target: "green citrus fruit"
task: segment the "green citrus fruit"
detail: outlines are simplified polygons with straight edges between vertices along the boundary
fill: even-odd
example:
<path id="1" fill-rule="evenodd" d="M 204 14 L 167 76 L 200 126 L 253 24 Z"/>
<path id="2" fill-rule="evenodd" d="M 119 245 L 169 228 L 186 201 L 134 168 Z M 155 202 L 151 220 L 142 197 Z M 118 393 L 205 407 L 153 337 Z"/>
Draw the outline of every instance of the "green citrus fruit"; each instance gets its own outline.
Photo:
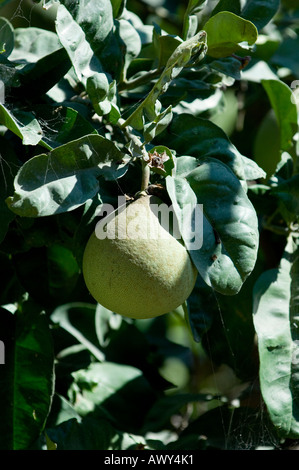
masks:
<path id="1" fill-rule="evenodd" d="M 83 274 L 87 288 L 96 301 L 108 309 L 124 316 L 137 319 L 152 318 L 174 310 L 186 300 L 194 287 L 197 275 L 197 271 L 191 260 L 188 252 L 182 244 L 162 226 L 156 213 L 153 209 L 153 204 L 158 199 L 151 196 L 143 196 L 130 204 L 123 210 L 118 209 L 115 216 L 108 216 L 100 222 L 101 235 L 97 226 L 86 246 L 83 258 Z"/>

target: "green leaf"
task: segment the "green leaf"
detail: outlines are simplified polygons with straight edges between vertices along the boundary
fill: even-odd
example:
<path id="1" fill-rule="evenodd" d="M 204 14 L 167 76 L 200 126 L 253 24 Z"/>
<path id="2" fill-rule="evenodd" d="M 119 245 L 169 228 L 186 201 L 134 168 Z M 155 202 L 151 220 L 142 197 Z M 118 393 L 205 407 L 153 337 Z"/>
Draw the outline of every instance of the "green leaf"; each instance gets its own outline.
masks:
<path id="1" fill-rule="evenodd" d="M 0 102 L 0 123 L 4 125 L 11 131 L 15 134 L 22 139 L 24 145 L 37 145 L 41 141 L 42 135 L 42 130 L 38 122 L 32 113 L 23 111 L 19 111 L 15 110 L 13 114 L 3 105 Z"/>
<path id="2" fill-rule="evenodd" d="M 49 55 L 58 50 L 61 49 L 61 44 L 58 37 L 54 32 L 45 30 L 45 29 L 34 27 L 28 27 L 24 28 L 17 28 L 14 30 L 15 40 L 14 49 L 9 59 L 18 62 L 23 63 L 25 58 L 25 64 L 34 64 L 44 57 Z"/>
<path id="3" fill-rule="evenodd" d="M 166 65 L 169 58 L 174 51 L 182 42 L 181 38 L 178 36 L 168 34 L 163 30 L 156 24 L 154 24 L 153 33 L 153 44 L 155 56 L 154 56 L 156 68 L 160 69 Z"/>
<path id="4" fill-rule="evenodd" d="M 90 324 L 94 326 L 95 318 L 95 312 L 96 308 L 94 304 L 80 303 L 72 303 L 57 307 L 51 315 L 51 319 L 53 323 L 58 325 L 69 333 L 93 355 L 97 360 L 101 362 L 105 359 L 105 355 L 103 353 L 98 347 L 98 343 L 97 338 L 94 333 L 94 330 L 86 329 Z M 90 321 L 87 322 L 87 317 Z"/>
<path id="5" fill-rule="evenodd" d="M 297 110 L 296 106 L 292 101 L 292 91 L 286 84 L 278 80 L 262 80 L 262 83 L 267 93 L 273 109 L 277 118 L 280 129 L 280 146 L 281 150 L 289 150 L 292 145 L 292 142 L 294 135 L 297 131 L 298 126 L 297 121 Z"/>
<path id="6" fill-rule="evenodd" d="M 1 308 L 1 338 L 5 345 L 5 364 L 1 365 L 0 374 L 1 419 L 0 426 L 1 435 L 0 446 L 1 450 L 28 450 L 38 438 L 44 427 L 50 409 L 53 391 L 54 363 L 54 358 L 52 340 L 46 315 L 30 303 L 23 307 L 23 311 L 18 311 L 14 314 Z"/>
<path id="7" fill-rule="evenodd" d="M 143 436 L 136 436 L 120 431 L 112 425 L 110 421 L 104 416 L 96 419 L 90 417 L 86 417 L 81 420 L 71 419 L 62 423 L 55 428 L 46 429 L 51 439 L 57 446 L 57 450 L 93 450 L 97 451 L 102 450 L 114 451 L 129 450 L 129 449 L 138 450 L 138 445 L 145 446 L 145 442 Z M 103 460 L 105 464 L 107 459 L 112 460 L 112 453 Z"/>
<path id="8" fill-rule="evenodd" d="M 100 416 L 104 413 L 110 416 L 114 425 L 121 428 L 125 426 L 128 432 L 133 432 L 140 427 L 149 408 L 153 404 L 154 398 L 152 388 L 140 369 L 130 365 L 114 363 L 107 361 L 100 363 L 97 362 L 91 363 L 87 369 L 83 369 L 73 372 L 74 382 L 69 391 L 69 395 L 73 397 L 75 410 L 82 416 L 89 415 Z"/>
<path id="9" fill-rule="evenodd" d="M 163 113 L 161 113 L 161 104 L 158 99 L 161 94 L 165 93 L 170 83 L 192 60 L 200 58 L 206 53 L 206 37 L 204 32 L 200 31 L 197 35 L 186 41 L 180 44 L 170 56 L 164 69 L 159 78 L 148 95 L 137 108 L 126 120 L 122 125 L 122 127 L 131 126 L 137 130 L 142 130 L 144 127 L 146 122 L 158 122 L 166 116 L 168 116 L 171 109 L 170 107 Z"/>
<path id="10" fill-rule="evenodd" d="M 19 82 L 21 87 L 14 90 L 16 94 L 21 95 L 26 94 L 29 98 L 33 96 L 43 95 L 53 87 L 67 73 L 71 66 L 71 63 L 64 48 L 62 48 L 40 59 L 35 63 L 24 66 L 18 75 Z"/>
<path id="11" fill-rule="evenodd" d="M 194 403 L 203 402 L 208 402 L 212 400 L 213 396 L 197 393 L 179 393 L 172 396 L 164 396 L 158 399 L 150 410 L 146 417 L 145 425 L 143 429 L 143 433 L 148 431 L 153 432 L 158 432 L 162 429 L 168 429 L 170 421 L 174 414 L 178 414 L 186 405 Z"/>
<path id="12" fill-rule="evenodd" d="M 113 180 L 123 175 L 126 171 L 126 163 L 121 163 L 123 155 L 113 142 L 99 135 L 92 134 L 68 143 L 53 150 L 48 154 L 42 154 L 32 158 L 23 165 L 16 176 L 14 184 L 15 188 L 15 194 L 7 200 L 8 207 L 14 212 L 25 217 L 38 217 L 56 214 L 73 210 L 82 205 L 99 191 L 99 175 L 108 180 Z"/>
<path id="13" fill-rule="evenodd" d="M 125 8 L 127 0 L 111 0 L 112 7 L 113 11 L 113 17 L 116 18 L 121 16 Z"/>
<path id="14" fill-rule="evenodd" d="M 14 31 L 13 27 L 10 22 L 6 19 L 2 17 L 0 17 L 0 55 L 2 55 L 6 58 L 9 57 L 14 47 Z"/>
<path id="15" fill-rule="evenodd" d="M 280 6 L 280 0 L 247 0 L 242 10 L 241 15 L 244 18 L 254 23 L 258 30 L 260 30 L 269 23 L 269 22 L 274 16 L 277 12 Z"/>
<path id="16" fill-rule="evenodd" d="M 214 290 L 203 281 L 202 277 L 198 276 L 195 286 L 191 294 L 187 300 L 187 308 L 185 314 L 185 318 L 193 338 L 197 342 L 203 344 L 203 336 L 210 330 L 215 312 L 219 310 L 219 307 Z"/>
<path id="17" fill-rule="evenodd" d="M 86 38 L 96 55 L 103 49 L 105 41 L 114 27 L 113 19 L 113 12 L 110 0 L 101 0 L 101 2 L 96 2 L 89 0 L 74 2 L 71 0 L 61 0 L 60 3 L 63 4 L 70 13 L 74 19 L 82 28 L 86 36 Z"/>
<path id="18" fill-rule="evenodd" d="M 297 52 L 299 45 L 299 39 L 296 35 L 296 37 L 286 37 L 280 44 L 275 53 L 271 58 L 271 62 L 276 65 L 280 67 L 286 67 L 291 70 L 295 77 L 299 78 L 299 66 L 297 56 Z"/>
<path id="19" fill-rule="evenodd" d="M 280 183 L 276 186 L 271 189 L 271 194 L 275 195 L 278 199 L 282 214 L 284 214 L 286 218 L 287 222 L 294 222 L 299 219 L 299 176 L 298 174 L 287 180 Z"/>
<path id="20" fill-rule="evenodd" d="M 25 94 L 27 98 L 43 94 L 53 87 L 67 72 L 71 68 L 71 63 L 64 48 L 63 49 L 57 35 L 53 32 L 34 27 L 20 28 L 15 29 L 15 46 L 10 56 L 10 60 L 17 64 L 20 63 L 17 68 L 17 77 L 19 82 L 14 90 L 14 95 L 23 97 Z"/>
<path id="21" fill-rule="evenodd" d="M 1 152 L 0 159 L 1 172 L 0 181 L 0 218 L 1 222 L 0 227 L 0 243 L 2 242 L 8 230 L 10 222 L 14 219 L 15 215 L 9 210 L 5 202 L 6 199 L 13 190 L 13 181 L 17 171 L 18 163 L 17 157 L 14 152 L 13 148 L 5 138 L 1 136 L 0 141 Z"/>
<path id="22" fill-rule="evenodd" d="M 211 17 L 204 26 L 204 30 L 206 31 L 207 35 L 208 55 L 218 58 L 228 56 L 240 50 L 241 48 L 239 44 L 246 41 L 249 45 L 253 45 L 256 42 L 258 33 L 254 24 L 234 14 L 234 13 L 222 11 Z"/>
<path id="23" fill-rule="evenodd" d="M 74 20 L 70 12 L 63 5 L 59 5 L 57 13 L 56 25 L 56 29 L 58 37 L 68 54 L 77 76 L 80 81 L 85 84 L 88 77 L 92 76 L 95 72 L 102 73 L 102 66 L 99 60 L 95 55 L 89 43 L 86 38 L 86 36 L 80 25 Z"/>
<path id="24" fill-rule="evenodd" d="M 188 5 L 186 9 L 184 17 L 183 32 L 183 37 L 185 40 L 189 39 L 196 34 L 198 27 L 198 13 L 203 9 L 207 2 L 207 0 L 189 0 Z"/>
<path id="25" fill-rule="evenodd" d="M 240 15 L 241 9 L 240 0 L 219 0 L 219 1 L 213 10 L 211 16 L 213 16 L 218 13 L 222 11 L 228 11 L 233 13 L 237 15 Z"/>
<path id="26" fill-rule="evenodd" d="M 176 151 L 178 155 L 183 155 L 193 156 L 197 161 L 194 165 L 200 163 L 200 159 L 207 157 L 217 158 L 230 167 L 237 177 L 242 180 L 260 178 L 265 176 L 265 172 L 254 162 L 243 156 L 231 142 L 223 130 L 208 120 L 183 113 L 174 117 L 171 123 L 167 129 L 161 136 L 161 140 L 164 139 L 168 146 Z"/>
<path id="27" fill-rule="evenodd" d="M 234 295 L 240 290 L 244 282 L 252 271 L 255 265 L 257 254 L 259 236 L 256 212 L 243 189 L 240 182 L 227 166 L 221 162 L 211 158 L 207 158 L 183 178 L 179 177 L 172 178 L 168 177 L 167 186 L 176 213 L 183 238 L 189 250 L 194 263 L 205 282 L 219 292 L 226 295 Z M 202 206 L 203 215 L 202 227 L 196 228 L 198 240 L 203 240 L 203 246 L 193 249 L 190 243 L 190 229 L 194 231 L 194 218 L 195 201 Z M 184 222 L 185 205 L 190 203 L 191 211 L 191 222 Z"/>
<path id="28" fill-rule="evenodd" d="M 261 390 L 272 422 L 281 437 L 299 438 L 298 411 L 298 359 L 299 355 L 298 326 L 298 307 L 297 303 L 298 287 L 298 250 L 290 238 L 287 245 L 278 269 L 274 269 L 264 272 L 256 282 L 253 293 L 254 303 L 253 318 L 258 340 L 260 363 L 260 378 Z"/>
<path id="29" fill-rule="evenodd" d="M 43 128 L 43 135 L 40 144 L 51 150 L 62 145 L 90 134 L 98 134 L 91 123 L 87 120 L 76 110 L 70 107 L 62 106 L 57 107 L 46 104 L 34 107 L 35 117 Z"/>
<path id="30" fill-rule="evenodd" d="M 133 59 L 137 57 L 141 50 L 141 46 L 142 46 L 140 37 L 136 30 L 130 22 L 124 19 L 119 19 L 116 23 L 117 30 L 123 47 L 125 48 L 124 57 L 124 66 L 123 73 L 125 77 L 128 68 Z"/>
<path id="31" fill-rule="evenodd" d="M 123 55 L 121 50 L 122 44 L 118 34 L 114 30 L 114 23 L 112 6 L 110 0 L 102 0 L 96 3 L 92 0 L 88 0 L 84 2 L 74 2 L 71 0 L 60 1 L 67 9 L 71 17 L 59 6 L 58 11 L 58 16 L 62 15 L 63 22 L 60 23 L 60 27 L 59 37 L 62 38 L 68 49 L 73 64 L 79 65 L 76 61 L 80 61 L 82 66 L 86 65 L 87 69 L 98 72 L 102 72 L 104 70 L 114 78 L 118 80 L 122 64 Z M 101 63 L 104 69 L 100 66 Z"/>
<path id="32" fill-rule="evenodd" d="M 63 300 L 73 293 L 79 277 L 79 267 L 71 251 L 61 244 L 55 243 L 47 247 L 47 252 L 49 287 L 50 296 L 56 299 L 56 301 Z"/>

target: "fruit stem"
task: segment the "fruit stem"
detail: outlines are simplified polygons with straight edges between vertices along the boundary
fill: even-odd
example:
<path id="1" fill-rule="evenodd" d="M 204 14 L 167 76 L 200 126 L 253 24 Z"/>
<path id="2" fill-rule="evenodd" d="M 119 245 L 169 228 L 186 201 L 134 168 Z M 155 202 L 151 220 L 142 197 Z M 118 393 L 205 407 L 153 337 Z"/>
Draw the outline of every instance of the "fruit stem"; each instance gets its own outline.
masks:
<path id="1" fill-rule="evenodd" d="M 142 161 L 142 174 L 141 187 L 141 191 L 145 191 L 148 188 L 150 180 L 150 169 L 147 162 L 143 160 Z"/>

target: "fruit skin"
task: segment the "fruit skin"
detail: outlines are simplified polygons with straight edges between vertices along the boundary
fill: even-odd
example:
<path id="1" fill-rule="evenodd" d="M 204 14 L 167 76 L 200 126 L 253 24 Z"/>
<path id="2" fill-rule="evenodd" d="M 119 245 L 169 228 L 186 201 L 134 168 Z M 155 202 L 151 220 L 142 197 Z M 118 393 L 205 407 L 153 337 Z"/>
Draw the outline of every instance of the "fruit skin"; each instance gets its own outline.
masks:
<path id="1" fill-rule="evenodd" d="M 185 247 L 168 232 L 164 229 L 151 209 L 152 204 L 158 200 L 152 196 L 142 196 L 116 215 L 115 219 L 106 224 L 107 236 L 101 240 L 93 232 L 86 246 L 83 258 L 83 274 L 86 285 L 94 299 L 108 309 L 124 316 L 137 319 L 152 318 L 170 312 L 182 304 L 189 296 L 195 284 L 197 272 Z M 147 237 L 149 227 L 151 231 L 151 238 Z M 114 232 L 117 232 L 117 238 L 113 239 Z M 132 229 L 137 227 L 138 232 Z M 118 231 L 113 228 L 117 227 Z"/>

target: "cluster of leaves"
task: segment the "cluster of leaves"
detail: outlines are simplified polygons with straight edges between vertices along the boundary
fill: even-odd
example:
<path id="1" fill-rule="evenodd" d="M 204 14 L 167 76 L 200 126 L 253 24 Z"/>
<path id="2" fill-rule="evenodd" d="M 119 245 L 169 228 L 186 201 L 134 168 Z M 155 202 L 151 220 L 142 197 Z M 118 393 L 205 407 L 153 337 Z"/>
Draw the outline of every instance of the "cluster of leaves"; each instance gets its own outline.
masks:
<path id="1" fill-rule="evenodd" d="M 35 6 L 46 13 L 56 11 L 46 30 L 36 25 L 17 26 L 21 14 L 6 13 L 15 1 L 0 2 L 0 80 L 6 96 L 0 106 L 1 184 L 0 217 L 1 298 L 0 338 L 5 346 L 5 363 L 0 369 L 1 423 L 1 449 L 57 448 L 62 449 L 172 449 L 255 448 L 260 445 L 278 446 L 282 439 L 298 439 L 298 197 L 298 119 L 295 94 L 290 87 L 299 77 L 296 55 L 299 11 L 297 3 L 261 0 L 233 1 L 195 0 L 157 3 L 150 0 L 48 1 Z M 143 168 L 148 154 L 168 155 L 165 165 L 151 168 L 151 182 L 172 204 L 180 225 L 181 234 L 188 247 L 194 220 L 188 226 L 180 224 L 185 204 L 203 204 L 203 247 L 189 252 L 199 272 L 198 281 L 186 305 L 162 318 L 138 322 L 123 318 L 93 302 L 82 280 L 81 265 L 85 243 L 93 230 L 103 203 L 117 204 L 119 194 L 133 195 L 140 190 Z M 267 407 L 267 433 L 260 434 L 261 399 Z M 261 133 L 272 118 L 271 142 Z M 28 2 L 18 2 L 25 13 Z M 254 387 L 258 373 L 261 387 Z"/>

